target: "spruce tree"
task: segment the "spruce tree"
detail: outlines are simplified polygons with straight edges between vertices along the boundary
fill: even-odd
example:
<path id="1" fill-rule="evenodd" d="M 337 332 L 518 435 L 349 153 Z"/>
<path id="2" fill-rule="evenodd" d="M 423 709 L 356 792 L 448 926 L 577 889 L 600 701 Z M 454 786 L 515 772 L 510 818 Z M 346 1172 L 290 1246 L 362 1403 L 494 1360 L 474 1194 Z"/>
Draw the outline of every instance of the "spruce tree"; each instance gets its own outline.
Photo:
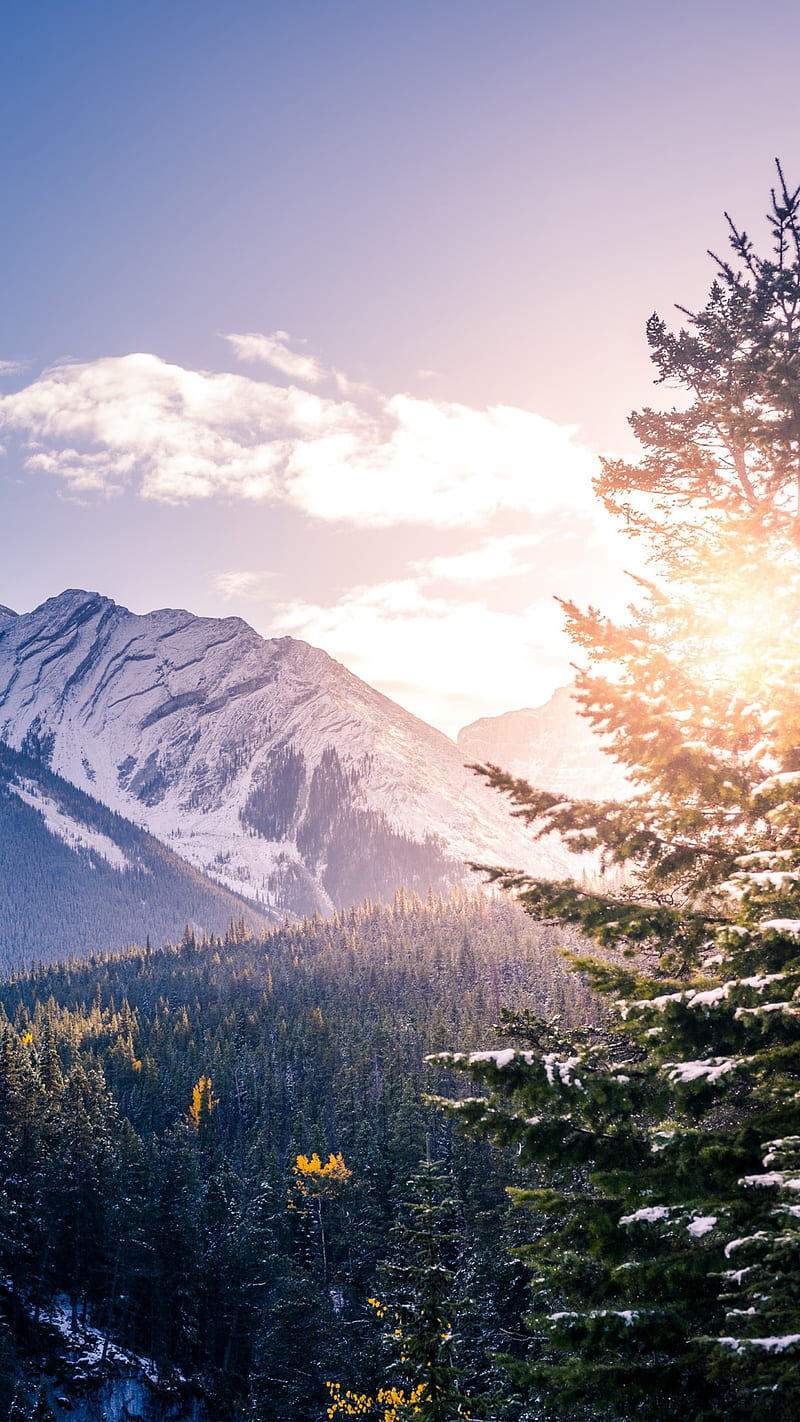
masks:
<path id="1" fill-rule="evenodd" d="M 584 656 L 577 689 L 584 711 L 627 767 L 639 793 L 623 805 L 565 801 L 487 766 L 481 770 L 539 835 L 555 831 L 598 858 L 597 887 L 537 881 L 501 868 L 489 872 L 539 919 L 577 926 L 599 951 L 573 960 L 614 1007 L 608 1028 L 570 1038 L 545 1022 L 521 1022 L 526 1049 L 450 1055 L 489 1089 L 459 1109 L 472 1128 L 515 1147 L 543 1171 L 537 1188 L 516 1195 L 537 1212 L 540 1236 L 527 1252 L 532 1271 L 531 1349 L 518 1374 L 536 1418 L 686 1418 L 793 1422 L 800 1414 L 800 1221 L 800 646 L 800 192 L 788 189 L 780 169 L 770 211 L 771 245 L 765 256 L 729 221 L 733 260 L 718 260 L 708 303 L 675 334 L 655 315 L 647 327 L 658 379 L 683 391 L 678 407 L 631 417 L 645 454 L 639 463 L 604 462 L 597 494 L 648 547 L 651 569 L 624 624 L 565 603 L 571 634 Z"/>
<path id="2" fill-rule="evenodd" d="M 404 1396 L 412 1400 L 407 1410 L 423 1422 L 449 1422 L 470 1412 L 470 1404 L 461 1387 L 454 1356 L 454 1326 L 453 1271 L 447 1254 L 453 1255 L 457 1240 L 452 1228 L 455 1204 L 444 1169 L 432 1160 L 429 1151 L 410 1181 L 404 1216 L 398 1228 L 398 1255 L 387 1267 L 387 1277 L 392 1281 L 394 1328 L 390 1331 L 400 1356 L 395 1368 Z"/>
<path id="3" fill-rule="evenodd" d="M 50 1402 L 48 1386 L 44 1380 L 41 1380 L 35 1404 L 30 1415 L 30 1422 L 57 1422 L 56 1414 Z"/>
<path id="4" fill-rule="evenodd" d="M 20 1381 L 15 1389 L 8 1414 L 8 1422 L 30 1422 L 30 1413 L 26 1401 L 26 1391 L 24 1386 Z"/>

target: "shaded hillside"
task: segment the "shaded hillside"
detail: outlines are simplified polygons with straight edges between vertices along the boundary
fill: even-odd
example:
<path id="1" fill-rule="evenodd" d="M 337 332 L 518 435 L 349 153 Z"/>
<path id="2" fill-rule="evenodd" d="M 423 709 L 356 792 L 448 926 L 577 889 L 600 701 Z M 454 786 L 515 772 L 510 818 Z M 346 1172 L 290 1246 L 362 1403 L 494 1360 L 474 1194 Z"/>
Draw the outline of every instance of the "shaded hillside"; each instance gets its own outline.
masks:
<path id="1" fill-rule="evenodd" d="M 267 914 L 204 877 L 151 836 L 46 769 L 40 762 L 0 744 L 0 971 L 7 973 L 32 962 L 118 949 L 135 941 L 178 939 L 188 923 L 201 932 L 223 933 L 232 920 L 244 914 L 254 929 L 267 924 Z"/>

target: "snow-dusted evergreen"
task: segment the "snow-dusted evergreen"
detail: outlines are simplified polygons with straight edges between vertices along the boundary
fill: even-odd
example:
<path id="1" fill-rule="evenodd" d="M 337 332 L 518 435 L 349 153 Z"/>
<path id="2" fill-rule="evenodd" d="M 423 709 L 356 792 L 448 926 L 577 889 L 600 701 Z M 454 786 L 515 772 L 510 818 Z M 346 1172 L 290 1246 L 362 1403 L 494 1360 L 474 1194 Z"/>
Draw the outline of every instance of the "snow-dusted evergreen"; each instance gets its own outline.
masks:
<path id="1" fill-rule="evenodd" d="M 608 860 L 627 869 L 622 889 L 604 894 L 500 873 L 535 916 L 579 926 L 603 951 L 578 963 L 617 1006 L 607 1031 L 562 1037 L 557 1023 L 520 1022 L 527 1049 L 450 1057 L 487 1085 L 490 1095 L 463 1103 L 462 1114 L 477 1130 L 509 1142 L 542 1167 L 541 1187 L 518 1196 L 539 1214 L 542 1236 L 531 1249 L 534 1342 L 519 1375 L 536 1419 L 686 1418 L 701 1422 L 794 1422 L 800 1413 L 800 843 L 800 553 L 800 227 L 800 192 L 788 193 L 781 177 L 771 216 L 774 245 L 765 258 L 732 226 L 736 267 L 720 261 L 708 304 L 676 337 L 654 316 L 647 329 L 660 378 L 689 390 L 689 407 L 631 418 L 647 454 L 640 465 L 607 464 L 597 486 L 606 503 L 652 543 L 654 579 L 626 626 L 568 607 L 573 636 L 589 657 L 578 691 L 593 724 L 611 735 L 640 792 L 623 806 L 560 800 L 500 774 L 489 774 L 538 832 L 558 830 L 578 845 L 601 844 Z"/>
<path id="2" fill-rule="evenodd" d="M 493 796 L 470 775 L 455 744 L 372 689 L 320 650 L 290 638 L 265 640 L 241 619 L 206 619 L 170 609 L 139 616 L 96 594 L 71 589 L 27 614 L 0 622 L 0 738 L 45 760 L 60 775 L 148 829 L 201 871 L 268 907 L 306 912 L 392 892 L 400 883 L 426 891 L 464 876 L 464 860 L 489 858 L 513 864 L 526 853 L 529 866 L 544 874 L 564 873 L 569 858 L 562 848 L 544 846 L 534 853 Z"/>

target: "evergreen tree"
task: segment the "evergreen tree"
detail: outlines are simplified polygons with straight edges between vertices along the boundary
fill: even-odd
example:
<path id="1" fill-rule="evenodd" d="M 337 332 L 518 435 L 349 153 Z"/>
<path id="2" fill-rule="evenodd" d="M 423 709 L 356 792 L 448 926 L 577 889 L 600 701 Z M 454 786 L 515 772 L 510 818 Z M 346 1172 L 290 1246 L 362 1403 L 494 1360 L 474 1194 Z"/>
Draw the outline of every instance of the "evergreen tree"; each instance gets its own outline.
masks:
<path id="1" fill-rule="evenodd" d="M 646 452 L 641 464 L 606 462 L 596 485 L 601 498 L 649 548 L 653 578 L 639 583 L 639 602 L 622 626 L 566 603 L 572 637 L 587 656 L 577 684 L 584 710 L 630 770 L 639 792 L 625 805 L 567 802 L 486 766 L 483 770 L 539 835 L 555 830 L 616 868 L 616 891 L 537 881 L 506 871 L 491 871 L 537 918 L 577 926 L 601 951 L 574 961 L 616 1006 L 611 1027 L 570 1037 L 542 1020 L 519 1023 L 527 1049 L 450 1056 L 484 1082 L 489 1095 L 464 1104 L 460 1114 L 477 1130 L 516 1147 L 544 1171 L 538 1187 L 516 1196 L 536 1211 L 540 1238 L 526 1251 L 532 1268 L 532 1345 L 519 1374 L 536 1418 L 664 1418 L 794 1421 L 800 1414 L 800 1317 L 796 1268 L 800 1247 L 800 948 L 800 711 L 797 633 L 800 617 L 800 192 L 788 190 L 780 170 L 770 215 L 772 246 L 763 257 L 731 222 L 732 262 L 720 260 L 707 305 L 675 335 L 655 316 L 647 330 L 659 380 L 684 387 L 681 408 L 631 417 Z"/>
<path id="2" fill-rule="evenodd" d="M 5 1416 L 9 1414 L 15 1392 L 20 1370 L 19 1362 L 12 1332 L 7 1323 L 3 1322 L 0 1326 L 0 1416 Z"/>
<path id="3" fill-rule="evenodd" d="M 37 1394 L 37 1398 L 30 1416 L 30 1422 L 57 1422 L 56 1415 L 51 1403 L 46 1382 L 42 1380 Z"/>
<path id="4" fill-rule="evenodd" d="M 430 1148 L 416 1175 L 410 1180 L 405 1215 L 399 1226 L 398 1256 L 387 1268 L 394 1296 L 390 1309 L 394 1322 L 390 1335 L 400 1356 L 395 1366 L 403 1396 L 414 1401 L 408 1403 L 408 1414 L 419 1417 L 422 1422 L 451 1422 L 455 1417 L 468 1415 L 471 1409 L 462 1389 L 454 1355 L 454 1311 L 452 1257 L 456 1251 L 457 1237 L 453 1230 L 455 1204 L 449 1179 L 440 1165 L 431 1159 Z"/>
<path id="5" fill-rule="evenodd" d="M 20 1382 L 15 1389 L 8 1414 L 8 1422 L 30 1422 L 30 1414 L 26 1402 L 25 1388 Z"/>

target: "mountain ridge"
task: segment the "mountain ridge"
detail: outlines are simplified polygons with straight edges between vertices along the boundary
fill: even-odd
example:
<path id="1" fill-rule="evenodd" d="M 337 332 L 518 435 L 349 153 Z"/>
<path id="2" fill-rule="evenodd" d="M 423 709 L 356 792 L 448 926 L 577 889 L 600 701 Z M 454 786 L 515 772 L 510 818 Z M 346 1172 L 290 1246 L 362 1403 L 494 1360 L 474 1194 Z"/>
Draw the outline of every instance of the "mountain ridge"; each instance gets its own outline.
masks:
<path id="1" fill-rule="evenodd" d="M 477 720 L 459 731 L 457 745 L 472 762 L 492 763 L 540 788 L 577 798 L 592 799 L 626 799 L 634 790 L 623 768 L 610 751 L 608 739 L 594 731 L 588 719 L 581 714 L 574 693 L 574 684 L 557 689 L 547 702 L 536 708 L 524 708 Z"/>
<path id="2" fill-rule="evenodd" d="M 164 608 L 138 615 L 98 593 L 70 588 L 35 609 L 0 623 L 0 736 L 143 827 L 217 882 L 278 912 L 330 911 L 362 897 L 388 897 L 401 882 L 424 892 L 465 878 L 464 861 L 512 864 L 551 877 L 563 877 L 577 861 L 558 843 L 533 844 L 501 801 L 467 770 L 456 744 L 352 674 L 321 649 L 289 637 L 265 639 L 240 618 L 199 618 L 184 609 Z"/>

